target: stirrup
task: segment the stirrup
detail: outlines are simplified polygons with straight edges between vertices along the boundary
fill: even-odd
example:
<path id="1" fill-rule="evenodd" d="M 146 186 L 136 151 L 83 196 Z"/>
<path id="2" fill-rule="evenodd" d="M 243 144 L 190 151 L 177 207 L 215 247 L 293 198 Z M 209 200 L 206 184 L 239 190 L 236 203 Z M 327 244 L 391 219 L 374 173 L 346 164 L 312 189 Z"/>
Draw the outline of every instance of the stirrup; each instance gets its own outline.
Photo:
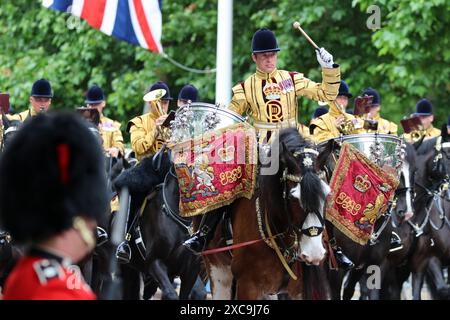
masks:
<path id="1" fill-rule="evenodd" d="M 400 237 L 396 232 L 392 231 L 390 242 L 390 248 L 389 252 L 394 252 L 403 249 L 403 245 Z"/>
<path id="2" fill-rule="evenodd" d="M 198 255 L 199 254 L 203 251 L 206 245 L 206 235 L 202 235 L 200 231 L 197 231 L 193 236 L 188 239 L 184 241 L 182 245 L 184 246 L 188 249 L 193 253 Z"/>
<path id="3" fill-rule="evenodd" d="M 97 242 L 96 246 L 98 247 L 102 245 L 108 241 L 109 239 L 109 237 L 105 229 L 101 227 L 97 226 L 96 230 L 97 232 Z"/>
<path id="4" fill-rule="evenodd" d="M 116 252 L 116 257 L 120 263 L 127 264 L 131 261 L 131 249 L 129 245 L 128 241 L 124 241 L 118 245 Z"/>

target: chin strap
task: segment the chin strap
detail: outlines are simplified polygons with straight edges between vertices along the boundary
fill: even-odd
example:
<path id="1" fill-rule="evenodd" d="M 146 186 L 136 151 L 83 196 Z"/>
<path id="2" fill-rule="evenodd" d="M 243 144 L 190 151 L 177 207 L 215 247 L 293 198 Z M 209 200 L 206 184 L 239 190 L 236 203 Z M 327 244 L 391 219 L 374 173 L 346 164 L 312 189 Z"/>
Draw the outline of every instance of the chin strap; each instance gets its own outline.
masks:
<path id="1" fill-rule="evenodd" d="M 78 231 L 79 232 L 81 237 L 88 247 L 90 251 L 94 249 L 96 244 L 96 240 L 94 236 L 94 234 L 89 228 L 86 223 L 86 221 L 82 218 L 78 216 L 74 218 L 73 225 L 74 229 Z"/>

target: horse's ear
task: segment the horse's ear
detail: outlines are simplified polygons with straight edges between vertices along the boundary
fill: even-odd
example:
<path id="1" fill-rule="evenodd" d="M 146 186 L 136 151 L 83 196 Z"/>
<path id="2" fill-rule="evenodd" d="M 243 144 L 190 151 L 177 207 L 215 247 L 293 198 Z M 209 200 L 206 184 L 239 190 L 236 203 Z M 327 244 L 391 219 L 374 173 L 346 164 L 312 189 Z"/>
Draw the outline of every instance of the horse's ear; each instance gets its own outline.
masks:
<path id="1" fill-rule="evenodd" d="M 441 131 L 442 141 L 445 142 L 450 142 L 450 136 L 448 132 L 447 125 L 447 123 L 444 123 L 442 126 Z"/>
<path id="2" fill-rule="evenodd" d="M 3 126 L 4 128 L 8 128 L 10 125 L 10 123 L 8 119 L 4 113 L 2 113 L 2 120 Z"/>

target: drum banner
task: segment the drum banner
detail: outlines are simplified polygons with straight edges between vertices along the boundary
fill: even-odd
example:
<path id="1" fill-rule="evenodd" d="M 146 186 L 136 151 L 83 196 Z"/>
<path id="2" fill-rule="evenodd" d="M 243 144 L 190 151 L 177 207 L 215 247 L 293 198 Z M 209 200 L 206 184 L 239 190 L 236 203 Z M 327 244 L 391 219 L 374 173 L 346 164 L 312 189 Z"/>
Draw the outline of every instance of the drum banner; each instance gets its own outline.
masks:
<path id="1" fill-rule="evenodd" d="M 335 227 L 346 235 L 351 239 L 361 245 L 366 245 L 373 232 L 375 220 L 388 209 L 389 203 L 393 199 L 395 191 L 399 182 L 395 176 L 383 170 L 378 166 L 372 162 L 362 153 L 349 143 L 344 142 L 341 149 L 339 159 L 333 174 L 330 187 L 332 192 L 327 197 L 326 217 Z"/>
<path id="2" fill-rule="evenodd" d="M 185 217 L 203 214 L 231 203 L 236 199 L 241 197 L 252 198 L 255 187 L 257 168 L 257 144 L 255 128 L 245 123 L 239 123 L 217 130 L 208 132 L 200 136 L 172 146 L 172 151 L 175 168 L 179 183 L 180 197 L 179 205 L 180 209 L 180 215 Z"/>

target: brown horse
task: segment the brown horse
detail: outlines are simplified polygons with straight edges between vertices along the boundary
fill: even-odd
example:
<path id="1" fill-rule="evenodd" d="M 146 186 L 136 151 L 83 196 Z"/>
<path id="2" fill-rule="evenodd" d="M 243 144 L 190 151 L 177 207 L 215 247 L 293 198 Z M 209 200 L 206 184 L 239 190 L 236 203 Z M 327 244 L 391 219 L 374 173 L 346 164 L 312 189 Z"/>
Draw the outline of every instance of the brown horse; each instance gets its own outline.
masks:
<path id="1" fill-rule="evenodd" d="M 280 164 L 274 175 L 258 175 L 256 192 L 251 199 L 240 198 L 227 208 L 231 215 L 234 244 L 237 244 L 259 239 L 257 243 L 234 249 L 232 253 L 218 253 L 205 256 L 207 268 L 211 281 L 213 299 L 256 299 L 269 298 L 278 293 L 286 292 L 291 299 L 321 299 L 328 298 L 328 288 L 325 274 L 319 265 L 326 253 L 322 242 L 322 232 L 324 225 L 323 213 L 325 198 L 329 190 L 328 186 L 317 177 L 316 164 L 317 152 L 298 133 L 295 129 L 287 129 L 280 132 L 279 139 L 271 145 L 272 164 Z M 223 223 L 216 231 L 215 237 L 210 243 L 209 248 L 221 247 L 225 245 L 222 236 Z M 290 278 L 274 248 L 279 248 L 280 255 L 292 269 L 292 276 Z M 232 288 L 234 283 L 235 293 L 233 297 Z M 270 233 L 275 237 L 270 242 Z M 269 235 L 264 232 L 270 229 Z"/>

